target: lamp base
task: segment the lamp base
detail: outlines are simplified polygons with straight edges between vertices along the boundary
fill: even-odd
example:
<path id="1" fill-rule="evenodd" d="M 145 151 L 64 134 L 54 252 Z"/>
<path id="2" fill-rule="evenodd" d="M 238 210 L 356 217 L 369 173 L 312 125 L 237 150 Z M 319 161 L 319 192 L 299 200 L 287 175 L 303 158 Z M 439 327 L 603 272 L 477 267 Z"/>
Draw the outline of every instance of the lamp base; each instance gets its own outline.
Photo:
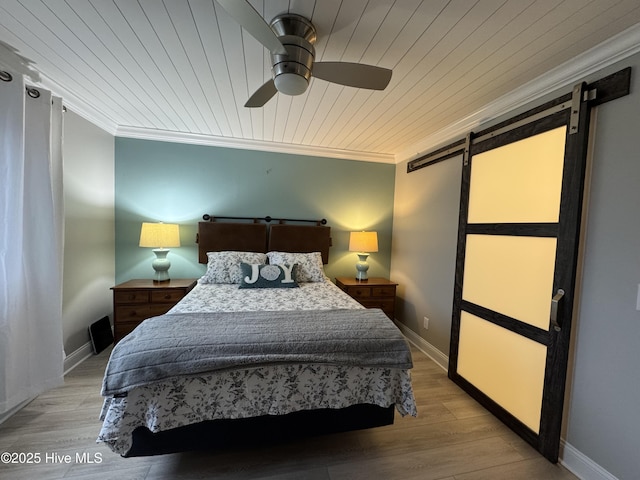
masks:
<path id="1" fill-rule="evenodd" d="M 368 280 L 368 276 L 367 272 L 369 268 L 367 261 L 369 254 L 367 253 L 357 253 L 359 260 L 356 264 L 356 271 L 357 269 L 356 279 L 360 281 L 364 281 Z"/>
<path id="2" fill-rule="evenodd" d="M 170 279 L 168 273 L 168 271 L 171 265 L 170 261 L 166 257 L 170 250 L 160 248 L 162 249 L 152 249 L 156 256 L 156 259 L 152 262 L 152 266 L 155 271 L 155 275 L 153 280 L 155 284 L 156 283 L 168 282 Z"/>

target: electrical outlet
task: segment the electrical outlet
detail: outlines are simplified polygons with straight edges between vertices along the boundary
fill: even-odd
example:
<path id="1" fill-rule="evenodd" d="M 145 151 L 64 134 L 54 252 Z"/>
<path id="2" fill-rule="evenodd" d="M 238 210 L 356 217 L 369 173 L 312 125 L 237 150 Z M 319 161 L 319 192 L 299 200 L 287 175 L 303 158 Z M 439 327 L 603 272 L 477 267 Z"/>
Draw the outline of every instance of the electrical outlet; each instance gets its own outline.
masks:
<path id="1" fill-rule="evenodd" d="M 424 318 L 423 316 L 423 325 L 426 330 L 428 330 L 429 326 L 429 318 L 425 316 Z"/>

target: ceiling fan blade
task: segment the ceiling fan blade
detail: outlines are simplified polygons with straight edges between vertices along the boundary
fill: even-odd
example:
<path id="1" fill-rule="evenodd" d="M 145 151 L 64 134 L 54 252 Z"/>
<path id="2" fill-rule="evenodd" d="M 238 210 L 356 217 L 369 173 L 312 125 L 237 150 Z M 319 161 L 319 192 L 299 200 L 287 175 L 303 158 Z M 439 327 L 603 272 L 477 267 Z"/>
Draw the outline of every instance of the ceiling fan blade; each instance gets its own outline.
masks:
<path id="1" fill-rule="evenodd" d="M 268 24 L 252 6 L 248 1 L 240 0 L 216 0 L 220 5 L 230 15 L 249 33 L 257 40 L 273 53 L 281 55 L 288 55 L 287 51 Z"/>
<path id="2" fill-rule="evenodd" d="M 377 90 L 382 90 L 386 88 L 392 76 L 392 70 L 380 67 L 362 64 L 345 62 L 315 62 L 313 65 L 312 76 L 331 82 L 353 87 Z"/>
<path id="3" fill-rule="evenodd" d="M 254 93 L 247 101 L 244 106 L 250 108 L 262 107 L 277 93 L 277 89 L 273 80 L 270 80 L 264 84 L 257 90 Z"/>

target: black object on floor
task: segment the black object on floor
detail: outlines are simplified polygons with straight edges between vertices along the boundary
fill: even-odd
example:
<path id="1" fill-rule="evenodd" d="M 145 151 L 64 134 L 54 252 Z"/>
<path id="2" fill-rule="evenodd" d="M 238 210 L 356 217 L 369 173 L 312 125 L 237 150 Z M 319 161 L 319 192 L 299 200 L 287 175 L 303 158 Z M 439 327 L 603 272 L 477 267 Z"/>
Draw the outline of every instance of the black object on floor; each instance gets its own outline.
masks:
<path id="1" fill-rule="evenodd" d="M 109 318 L 110 317 L 106 316 L 92 324 L 89 328 L 89 332 L 93 348 L 95 354 L 99 353 L 114 343 L 114 338 L 112 329 Z"/>

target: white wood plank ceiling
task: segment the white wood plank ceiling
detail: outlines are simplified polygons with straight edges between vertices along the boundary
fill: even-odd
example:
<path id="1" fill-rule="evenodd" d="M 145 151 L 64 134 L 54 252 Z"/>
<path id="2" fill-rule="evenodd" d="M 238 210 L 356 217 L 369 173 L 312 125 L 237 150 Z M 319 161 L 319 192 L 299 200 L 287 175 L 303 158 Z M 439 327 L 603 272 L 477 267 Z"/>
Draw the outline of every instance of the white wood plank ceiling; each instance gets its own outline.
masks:
<path id="1" fill-rule="evenodd" d="M 234 21 L 214 0 L 0 0 L 0 40 L 33 62 L 43 84 L 63 96 L 68 107 L 117 135 L 173 139 L 270 150 L 289 147 L 324 155 L 392 162 L 408 158 L 422 148 L 425 140 L 471 116 L 478 116 L 482 108 L 624 31 L 634 30 L 640 21 L 640 2 L 633 0 L 252 0 L 251 4 L 268 21 L 280 13 L 291 12 L 310 18 L 317 30 L 316 61 L 344 61 L 364 63 L 393 69 L 392 81 L 384 92 L 359 89 L 312 79 L 307 93 L 294 97 L 278 94 L 261 109 L 248 109 L 243 106 L 248 97 L 271 76 L 269 52 Z"/>

